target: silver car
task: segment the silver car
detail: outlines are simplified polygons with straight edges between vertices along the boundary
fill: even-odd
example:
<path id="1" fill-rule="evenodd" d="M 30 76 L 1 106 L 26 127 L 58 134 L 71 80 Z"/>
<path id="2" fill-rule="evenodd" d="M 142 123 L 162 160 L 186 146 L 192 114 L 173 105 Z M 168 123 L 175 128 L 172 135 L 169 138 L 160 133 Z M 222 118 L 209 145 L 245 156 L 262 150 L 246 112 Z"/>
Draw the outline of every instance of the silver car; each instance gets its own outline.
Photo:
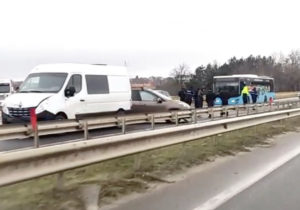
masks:
<path id="1" fill-rule="evenodd" d="M 179 110 L 187 110 L 191 108 L 189 105 L 183 102 L 175 100 L 155 90 L 147 89 L 132 89 L 132 112 L 137 113 L 148 113 L 163 112 Z"/>

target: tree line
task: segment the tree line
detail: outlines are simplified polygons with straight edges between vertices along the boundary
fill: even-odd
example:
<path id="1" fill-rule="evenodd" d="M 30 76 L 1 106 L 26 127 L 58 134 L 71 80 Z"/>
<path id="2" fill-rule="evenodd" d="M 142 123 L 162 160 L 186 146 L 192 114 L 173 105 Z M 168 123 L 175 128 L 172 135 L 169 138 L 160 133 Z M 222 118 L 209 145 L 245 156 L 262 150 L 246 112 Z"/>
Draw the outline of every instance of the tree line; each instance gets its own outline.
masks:
<path id="1" fill-rule="evenodd" d="M 179 86 L 185 85 L 186 86 L 192 86 L 207 89 L 211 89 L 213 82 L 213 77 L 221 75 L 244 74 L 254 74 L 262 76 L 269 76 L 275 78 L 275 91 L 300 91 L 300 51 L 293 51 L 287 56 L 280 55 L 274 56 L 255 56 L 251 55 L 246 58 L 239 58 L 233 57 L 223 64 L 219 66 L 217 63 L 209 64 L 205 66 L 202 65 L 196 68 L 194 73 L 191 73 L 190 80 L 183 82 L 179 81 L 173 76 Z M 186 70 L 188 67 L 184 64 L 183 64 L 173 70 L 171 75 L 178 73 L 178 69 L 182 69 L 184 65 Z M 188 72 L 186 71 L 181 71 L 182 72 Z"/>
<path id="2" fill-rule="evenodd" d="M 275 78 L 275 91 L 300 91 L 300 51 L 293 51 L 286 56 L 282 55 L 282 54 L 270 56 L 260 56 L 262 55 L 255 56 L 251 55 L 245 58 L 239 58 L 233 57 L 223 64 L 217 64 L 217 62 L 207 64 L 207 66 L 201 65 L 192 72 L 187 64 L 180 64 L 172 70 L 168 78 L 157 77 L 143 78 L 154 83 L 157 89 L 161 89 L 169 91 L 171 95 L 176 95 L 182 86 L 188 88 L 192 86 L 195 88 L 212 89 L 213 81 L 213 76 L 239 74 L 255 74 L 261 76 L 269 76 Z"/>

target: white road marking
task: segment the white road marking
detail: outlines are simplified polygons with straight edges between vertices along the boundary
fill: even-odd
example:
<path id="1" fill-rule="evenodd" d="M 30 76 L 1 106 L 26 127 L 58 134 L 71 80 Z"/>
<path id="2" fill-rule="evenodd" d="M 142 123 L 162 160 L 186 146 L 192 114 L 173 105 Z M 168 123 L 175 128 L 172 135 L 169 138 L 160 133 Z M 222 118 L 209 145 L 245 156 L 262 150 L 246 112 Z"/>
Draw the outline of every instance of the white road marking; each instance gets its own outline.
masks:
<path id="1" fill-rule="evenodd" d="M 193 209 L 196 210 L 213 210 L 220 206 L 241 192 L 245 190 L 272 172 L 280 167 L 300 154 L 300 147 L 298 147 L 287 154 L 281 157 L 272 163 L 268 165 L 265 169 L 256 173 L 251 176 L 246 178 L 247 179 L 242 180 L 233 186 L 228 189 L 227 189 L 222 192 L 211 198 L 201 205 Z"/>

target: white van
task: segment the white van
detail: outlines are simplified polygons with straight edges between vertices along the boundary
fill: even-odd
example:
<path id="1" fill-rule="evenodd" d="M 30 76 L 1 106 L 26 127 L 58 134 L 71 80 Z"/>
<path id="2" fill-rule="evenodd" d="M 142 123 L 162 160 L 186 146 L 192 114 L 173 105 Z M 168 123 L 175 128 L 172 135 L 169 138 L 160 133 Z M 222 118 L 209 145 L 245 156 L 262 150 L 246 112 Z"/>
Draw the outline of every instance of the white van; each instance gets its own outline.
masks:
<path id="1" fill-rule="evenodd" d="M 48 64 L 46 65 L 40 65 L 33 69 L 20 87 L 19 92 L 7 97 L 3 103 L 2 112 L 3 123 L 23 121 L 28 121 L 30 116 L 30 109 L 35 108 L 39 120 L 64 119 L 74 119 L 81 115 L 92 115 L 96 113 L 111 112 L 121 112 L 131 109 L 131 90 L 129 78 L 126 67 L 122 67 L 101 65 L 79 64 Z"/>
<path id="2" fill-rule="evenodd" d="M 0 79 L 0 106 L 2 106 L 2 104 L 5 98 L 12 94 L 15 90 L 14 89 L 12 80 L 8 79 Z"/>

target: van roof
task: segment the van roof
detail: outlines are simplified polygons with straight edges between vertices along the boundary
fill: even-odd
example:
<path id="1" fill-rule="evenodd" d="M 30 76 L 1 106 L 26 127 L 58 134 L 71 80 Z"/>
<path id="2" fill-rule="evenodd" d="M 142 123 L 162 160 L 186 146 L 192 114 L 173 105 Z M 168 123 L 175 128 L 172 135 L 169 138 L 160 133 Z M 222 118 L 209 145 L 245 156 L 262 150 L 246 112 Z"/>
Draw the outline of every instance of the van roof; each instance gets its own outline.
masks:
<path id="1" fill-rule="evenodd" d="M 118 75 L 126 75 L 127 77 L 128 73 L 126 67 L 120 66 L 97 65 L 87 64 L 79 64 L 65 63 L 62 63 L 58 64 L 44 64 L 36 66 L 31 72 L 32 73 L 38 73 L 42 72 L 47 73 L 51 72 L 60 73 L 79 73 L 91 74 Z"/>
<path id="2" fill-rule="evenodd" d="M 0 83 L 11 83 L 11 80 L 9 79 L 0 79 Z"/>

